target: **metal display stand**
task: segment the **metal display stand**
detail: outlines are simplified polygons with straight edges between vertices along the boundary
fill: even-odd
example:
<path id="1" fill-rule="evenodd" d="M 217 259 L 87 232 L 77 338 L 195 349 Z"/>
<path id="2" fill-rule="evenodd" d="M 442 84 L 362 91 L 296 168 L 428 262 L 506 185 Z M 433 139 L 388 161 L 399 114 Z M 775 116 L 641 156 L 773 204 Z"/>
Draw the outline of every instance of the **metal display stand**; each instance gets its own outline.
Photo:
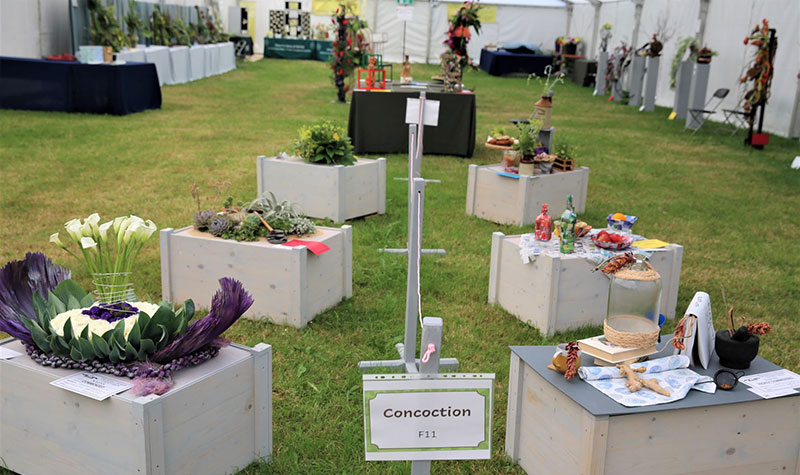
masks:
<path id="1" fill-rule="evenodd" d="M 689 60 L 683 60 L 680 64 L 676 77 L 675 84 L 675 91 L 673 107 L 673 111 L 676 119 L 685 119 L 687 115 L 689 100 L 689 95 L 692 79 L 694 62 Z"/>
<path id="2" fill-rule="evenodd" d="M 409 176 L 408 213 L 408 240 L 406 249 L 386 249 L 385 252 L 404 253 L 408 255 L 408 268 L 404 342 L 395 345 L 401 359 L 394 360 L 370 361 L 359 362 L 359 370 L 364 371 L 377 368 L 399 369 L 407 373 L 437 374 L 440 368 L 451 369 L 457 368 L 459 363 L 456 358 L 440 358 L 441 352 L 443 322 L 441 318 L 433 317 L 421 318 L 421 298 L 419 276 L 420 258 L 422 253 L 445 254 L 443 249 L 423 250 L 421 244 L 425 189 L 426 181 L 433 181 L 422 179 L 420 170 L 423 146 L 423 134 L 425 123 L 425 92 L 420 92 L 418 118 L 409 125 Z M 412 475 L 426 475 L 430 473 L 431 461 L 412 461 Z M 420 347 L 420 358 L 416 358 L 414 349 L 416 345 L 418 319 L 422 326 L 422 337 Z"/>
<path id="3" fill-rule="evenodd" d="M 628 104 L 630 106 L 639 106 L 641 102 L 641 98 L 645 71 L 645 64 L 646 58 L 638 54 L 634 54 L 632 61 L 631 72 L 631 79 Z"/>
<path id="4" fill-rule="evenodd" d="M 694 67 L 694 73 L 692 77 L 689 98 L 689 109 L 701 110 L 705 109 L 708 83 L 710 71 L 710 63 L 696 63 Z M 687 114 L 685 125 L 685 129 L 697 129 L 703 124 L 703 118 L 702 114 Z"/>

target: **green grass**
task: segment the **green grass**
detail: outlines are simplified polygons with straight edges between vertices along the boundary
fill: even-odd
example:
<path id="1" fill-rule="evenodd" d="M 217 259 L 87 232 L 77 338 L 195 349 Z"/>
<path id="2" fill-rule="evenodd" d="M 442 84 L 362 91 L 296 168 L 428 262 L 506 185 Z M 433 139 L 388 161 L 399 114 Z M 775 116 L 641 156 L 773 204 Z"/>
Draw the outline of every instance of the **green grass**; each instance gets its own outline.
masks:
<path id="1" fill-rule="evenodd" d="M 88 288 L 89 279 L 73 260 L 46 242 L 50 233 L 60 231 L 65 220 L 98 211 L 104 219 L 130 213 L 154 220 L 161 228 L 189 225 L 195 207 L 187 187 L 195 181 L 210 195 L 214 181 L 230 181 L 236 198 L 251 199 L 256 191 L 255 157 L 287 147 L 301 124 L 328 118 L 346 125 L 348 106 L 332 102 L 336 95 L 324 63 L 277 60 L 243 64 L 235 72 L 185 85 L 163 88 L 163 109 L 121 117 L 0 110 L 0 260 L 20 259 L 26 251 L 43 250 L 61 264 L 73 267 L 78 281 Z M 710 292 L 718 328 L 725 325 L 720 286 L 740 316 L 772 323 L 774 332 L 762 339 L 761 355 L 792 370 L 800 371 L 800 240 L 800 172 L 789 170 L 790 159 L 800 152 L 797 142 L 773 137 L 765 151 L 743 147 L 742 138 L 712 133 L 718 124 L 708 124 L 694 137 L 682 131 L 682 122 L 666 121 L 667 108 L 649 114 L 591 95 L 591 90 L 568 84 L 556 90 L 553 119 L 557 137 L 567 137 L 578 148 L 580 165 L 591 167 L 587 211 L 580 218 L 601 227 L 608 212 L 621 211 L 641 217 L 636 232 L 685 246 L 677 313 L 682 313 L 697 290 Z M 377 253 L 379 247 L 403 247 L 406 236 L 406 183 L 392 179 L 408 174 L 405 155 L 388 156 L 386 215 L 353 221 L 353 297 L 319 316 L 303 330 L 243 320 L 226 334 L 240 344 L 270 343 L 274 349 L 274 463 L 252 464 L 245 473 L 408 473 L 409 463 L 364 462 L 361 380 L 357 365 L 360 360 L 392 359 L 403 332 L 406 262 L 402 257 Z M 422 306 L 425 314 L 445 318 L 443 355 L 459 358 L 462 372 L 496 372 L 493 424 L 493 458 L 489 461 L 435 462 L 435 473 L 522 473 L 503 456 L 510 345 L 552 344 L 600 333 L 598 326 L 547 337 L 487 301 L 491 232 L 512 234 L 533 230 L 499 225 L 464 215 L 468 163 L 497 163 L 501 155 L 478 144 L 473 159 L 438 156 L 423 157 L 423 176 L 443 181 L 427 188 L 424 245 L 448 249 L 446 258 L 426 257 L 422 264 Z M 465 74 L 465 83 L 477 92 L 477 140 L 510 118 L 528 116 L 538 92 L 520 79 L 490 77 L 481 71 Z M 156 237 L 141 254 L 136 276 L 140 296 L 160 300 L 159 250 Z M 414 66 L 414 75 L 423 78 L 436 73 L 436 67 Z"/>

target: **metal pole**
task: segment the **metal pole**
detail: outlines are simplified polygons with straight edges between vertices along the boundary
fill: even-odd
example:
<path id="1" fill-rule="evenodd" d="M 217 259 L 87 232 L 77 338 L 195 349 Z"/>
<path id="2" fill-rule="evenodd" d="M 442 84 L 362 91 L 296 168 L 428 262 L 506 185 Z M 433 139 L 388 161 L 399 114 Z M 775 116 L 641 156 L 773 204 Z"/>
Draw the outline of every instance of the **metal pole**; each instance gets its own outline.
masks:
<path id="1" fill-rule="evenodd" d="M 406 34 L 406 25 L 407 23 L 404 19 L 403 26 L 403 37 L 402 48 L 402 52 L 401 59 L 402 57 L 404 62 L 405 60 L 405 54 Z"/>
<path id="2" fill-rule="evenodd" d="M 425 374 L 435 374 L 439 372 L 443 323 L 442 318 L 432 317 L 425 317 L 423 321 L 423 329 L 420 350 L 420 373 Z M 428 460 L 424 461 L 412 461 L 412 475 L 426 475 L 430 474 L 431 466 L 431 461 Z M 429 354 L 429 358 L 427 362 L 423 361 L 425 355 L 428 351 L 429 345 L 433 345 L 434 351 Z"/>
<path id="3" fill-rule="evenodd" d="M 421 217 L 423 213 L 425 182 L 423 178 L 415 178 L 412 183 L 414 199 L 409 202 L 409 206 L 414 215 L 414 219 L 409 229 L 408 265 L 406 311 L 406 321 L 403 357 L 407 372 L 412 373 L 417 372 L 414 350 L 416 346 L 417 328 L 417 316 L 419 312 L 419 260 L 421 244 L 420 240 L 421 234 Z"/>

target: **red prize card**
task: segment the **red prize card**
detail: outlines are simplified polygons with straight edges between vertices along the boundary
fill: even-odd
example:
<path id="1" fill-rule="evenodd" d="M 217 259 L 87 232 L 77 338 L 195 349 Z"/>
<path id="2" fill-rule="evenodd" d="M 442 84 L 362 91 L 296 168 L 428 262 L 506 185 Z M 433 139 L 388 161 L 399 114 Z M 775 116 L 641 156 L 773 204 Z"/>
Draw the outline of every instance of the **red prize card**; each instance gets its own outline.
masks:
<path id="1" fill-rule="evenodd" d="M 309 251 L 318 256 L 330 250 L 328 246 L 321 242 L 317 241 L 310 241 L 294 239 L 281 245 L 292 247 L 302 246 L 306 246 Z"/>

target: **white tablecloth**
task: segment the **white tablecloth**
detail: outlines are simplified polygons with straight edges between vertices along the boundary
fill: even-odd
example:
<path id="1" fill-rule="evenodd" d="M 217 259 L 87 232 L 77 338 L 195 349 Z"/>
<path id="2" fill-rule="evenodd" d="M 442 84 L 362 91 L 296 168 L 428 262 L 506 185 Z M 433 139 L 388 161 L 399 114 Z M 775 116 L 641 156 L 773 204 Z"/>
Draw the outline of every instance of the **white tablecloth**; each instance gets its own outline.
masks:
<path id="1" fill-rule="evenodd" d="M 211 45 L 205 45 L 205 76 L 212 76 L 220 73 L 220 48 L 215 44 Z"/>
<path id="2" fill-rule="evenodd" d="M 226 42 L 218 45 L 220 49 L 220 65 L 221 73 L 223 73 L 236 69 L 234 46 L 233 42 Z"/>
<path id="3" fill-rule="evenodd" d="M 155 64 L 157 71 L 160 85 L 167 84 L 173 84 L 172 69 L 170 57 L 170 51 L 168 47 L 164 46 L 150 46 L 145 49 L 145 57 L 147 62 Z"/>
<path id="4" fill-rule="evenodd" d="M 127 49 L 117 53 L 116 56 L 117 60 L 122 60 L 128 62 L 146 62 L 144 49 L 128 50 Z"/>
<path id="5" fill-rule="evenodd" d="M 178 84 L 188 82 L 190 79 L 190 58 L 189 47 L 183 46 L 169 47 L 170 54 L 172 79 L 174 84 Z"/>
<path id="6" fill-rule="evenodd" d="M 201 79 L 205 76 L 205 47 L 202 45 L 196 45 L 189 48 L 190 62 L 190 80 L 193 81 Z"/>

